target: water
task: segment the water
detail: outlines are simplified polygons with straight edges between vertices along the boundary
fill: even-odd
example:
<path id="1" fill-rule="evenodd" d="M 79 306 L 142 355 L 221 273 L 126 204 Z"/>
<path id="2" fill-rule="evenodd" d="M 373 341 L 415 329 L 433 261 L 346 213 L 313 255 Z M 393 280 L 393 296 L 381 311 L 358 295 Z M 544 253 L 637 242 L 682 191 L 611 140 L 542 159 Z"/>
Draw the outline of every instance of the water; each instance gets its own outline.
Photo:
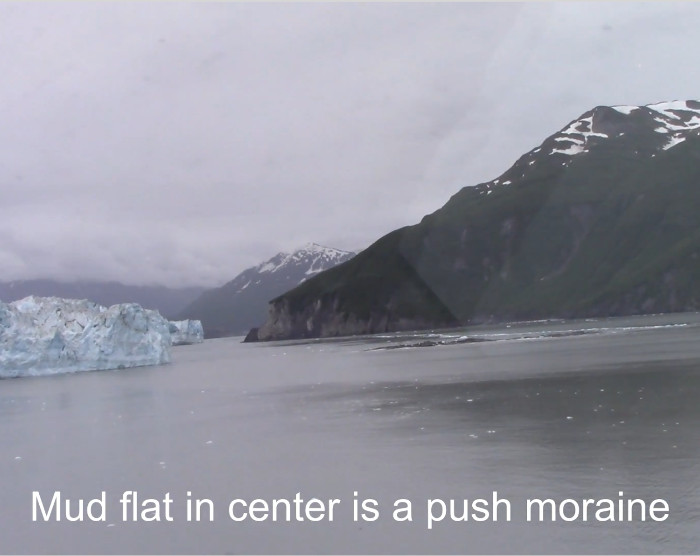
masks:
<path id="1" fill-rule="evenodd" d="M 700 315 L 689 314 L 591 321 L 526 323 L 429 334 L 402 334 L 338 341 L 241 344 L 239 339 L 223 339 L 175 348 L 171 366 L 0 381 L 0 550 L 4 553 L 353 553 L 695 553 L 700 545 L 697 521 L 700 516 Z M 662 523 L 526 522 L 524 508 L 527 497 L 617 499 L 619 491 L 632 498 L 668 500 L 671 516 Z M 293 499 L 298 491 L 303 498 L 340 499 L 332 522 L 233 522 L 226 511 L 231 499 Z M 439 523 L 427 530 L 427 500 L 490 498 L 494 490 L 512 503 L 512 521 Z M 32 491 L 48 500 L 55 490 L 71 500 L 95 498 L 106 491 L 106 522 L 32 522 Z M 126 490 L 137 490 L 141 499 L 171 496 L 171 522 L 123 522 L 119 497 Z M 186 522 L 187 491 L 194 498 L 212 499 L 215 521 Z M 379 503 L 380 518 L 375 522 L 353 521 L 353 493 Z M 413 522 L 394 522 L 391 504 L 401 497 L 413 502 Z"/>

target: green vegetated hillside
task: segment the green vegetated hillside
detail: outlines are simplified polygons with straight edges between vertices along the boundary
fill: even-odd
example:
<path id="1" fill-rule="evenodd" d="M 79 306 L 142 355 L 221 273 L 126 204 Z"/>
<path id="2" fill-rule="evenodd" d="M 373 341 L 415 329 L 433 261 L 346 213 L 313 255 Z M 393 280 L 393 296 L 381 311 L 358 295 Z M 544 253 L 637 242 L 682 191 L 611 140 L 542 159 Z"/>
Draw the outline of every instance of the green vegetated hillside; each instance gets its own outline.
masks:
<path id="1" fill-rule="evenodd" d="M 269 320 L 257 331 L 257 339 L 312 337 L 440 327 L 487 321 L 557 317 L 605 316 L 699 309 L 700 305 L 700 104 L 692 101 L 637 107 L 599 107 L 587 113 L 519 159 L 512 168 L 496 180 L 460 190 L 444 206 L 415 225 L 392 232 L 348 262 L 320 274 L 272 301 Z"/>

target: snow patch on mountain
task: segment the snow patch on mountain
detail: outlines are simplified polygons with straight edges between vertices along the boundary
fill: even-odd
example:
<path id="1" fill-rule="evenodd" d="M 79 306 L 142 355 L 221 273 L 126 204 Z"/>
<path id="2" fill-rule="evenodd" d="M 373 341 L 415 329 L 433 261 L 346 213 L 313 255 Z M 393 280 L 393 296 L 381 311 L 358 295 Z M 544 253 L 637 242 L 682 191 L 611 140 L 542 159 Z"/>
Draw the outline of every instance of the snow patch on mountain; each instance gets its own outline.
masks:
<path id="1" fill-rule="evenodd" d="M 667 150 L 683 142 L 687 137 L 687 132 L 700 129 L 700 104 L 696 101 L 672 101 L 647 105 L 645 108 L 654 113 L 654 121 L 661 125 L 653 130 L 658 133 L 671 135 L 670 139 L 664 145 L 662 149 Z"/>
<path id="2" fill-rule="evenodd" d="M 550 155 L 556 154 L 575 155 L 587 151 L 586 147 L 590 138 L 602 138 L 607 139 L 608 135 L 605 133 L 594 131 L 594 115 L 592 112 L 589 117 L 584 117 L 574 121 L 561 131 L 554 137 L 554 141 L 559 142 L 567 142 L 570 144 L 565 148 L 555 148 L 551 150 Z"/>
<path id="3" fill-rule="evenodd" d="M 593 131 L 593 113 L 590 117 L 580 119 L 575 121 L 559 133 L 566 135 L 573 135 L 581 137 L 585 140 L 589 137 L 597 137 L 608 138 L 607 134 Z"/>
<path id="4" fill-rule="evenodd" d="M 646 105 L 645 108 L 658 112 L 668 118 L 680 120 L 684 119 L 683 113 L 689 112 L 699 114 L 700 110 L 690 107 L 687 101 L 672 101 L 668 102 L 664 102 Z"/>
<path id="5" fill-rule="evenodd" d="M 626 148 L 622 142 L 642 141 L 643 147 L 636 146 L 631 150 L 632 154 L 653 157 L 682 143 L 691 135 L 700 132 L 700 101 L 691 100 L 665 102 L 640 106 L 623 105 L 613 106 L 599 106 L 587 112 L 544 141 L 541 145 L 525 154 L 507 171 L 497 179 L 478 185 L 480 194 L 488 195 L 487 189 L 493 186 L 511 185 L 512 180 L 522 180 L 542 167 L 550 156 L 558 156 L 555 162 L 566 168 L 570 166 L 577 156 L 587 153 L 609 141 L 620 141 L 613 148 Z M 662 136 L 656 141 L 647 136 L 654 132 Z"/>
<path id="6" fill-rule="evenodd" d="M 655 121 L 661 124 L 664 128 L 674 131 L 681 131 L 695 129 L 700 127 L 700 103 L 692 101 L 672 101 L 674 102 L 660 103 L 644 107 L 656 113 Z"/>
<path id="7" fill-rule="evenodd" d="M 241 293 L 244 290 L 251 284 L 252 280 L 248 280 L 241 288 L 237 290 L 237 293 Z"/>
<path id="8" fill-rule="evenodd" d="M 584 147 L 579 144 L 574 144 L 564 149 L 555 149 L 549 154 L 554 154 L 556 153 L 570 155 L 575 155 L 585 151 Z"/>
<path id="9" fill-rule="evenodd" d="M 612 108 L 621 113 L 627 115 L 631 114 L 634 111 L 639 109 L 641 107 L 637 106 L 623 105 L 619 105 L 617 106 L 612 106 Z"/>
<path id="10" fill-rule="evenodd" d="M 653 131 L 662 134 L 671 134 L 671 139 L 662 147 L 665 151 L 682 142 L 685 138 L 686 132 L 700 128 L 700 103 L 693 101 L 671 101 L 641 106 L 612 106 L 614 110 L 627 116 L 636 115 L 640 111 L 653 117 L 654 122 L 659 124 Z M 571 141 L 571 145 L 565 149 L 553 149 L 550 154 L 556 153 L 574 155 L 586 151 L 583 147 L 591 137 L 608 138 L 608 134 L 594 131 L 594 121 L 597 110 L 593 110 L 586 116 L 572 122 L 555 137 L 555 141 Z"/>
<path id="11" fill-rule="evenodd" d="M 667 150 L 684 141 L 685 141 L 685 137 L 680 137 L 676 136 L 671 138 L 667 144 L 663 146 L 663 150 Z"/>
<path id="12" fill-rule="evenodd" d="M 643 118 L 650 118 L 657 126 L 652 130 L 659 134 L 668 135 L 669 139 L 657 147 L 659 151 L 669 149 L 683 142 L 687 137 L 689 132 L 700 129 L 700 101 L 672 101 L 639 106 L 622 105 L 609 107 L 617 112 L 631 118 L 642 118 L 642 120 L 630 120 L 643 123 Z M 572 122 L 551 138 L 553 142 L 547 154 L 573 156 L 588 152 L 595 145 L 594 141 L 610 139 L 610 122 L 605 112 L 606 107 L 598 107 Z M 540 151 L 542 146 L 525 155 L 531 157 Z M 614 132 L 613 136 L 620 138 L 624 136 L 626 132 Z M 606 131 L 600 130 L 601 127 L 607 127 Z M 532 159 L 528 164 L 533 165 Z"/>

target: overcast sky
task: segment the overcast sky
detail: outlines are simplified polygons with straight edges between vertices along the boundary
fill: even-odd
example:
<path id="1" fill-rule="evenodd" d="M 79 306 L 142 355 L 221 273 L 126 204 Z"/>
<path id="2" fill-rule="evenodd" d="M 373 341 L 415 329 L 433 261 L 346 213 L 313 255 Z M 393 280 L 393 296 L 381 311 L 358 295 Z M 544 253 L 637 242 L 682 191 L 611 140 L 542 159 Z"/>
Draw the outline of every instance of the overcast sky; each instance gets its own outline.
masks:
<path id="1" fill-rule="evenodd" d="M 599 104 L 639 104 L 700 97 L 700 3 L 544 3 L 322 4 L 115 2 L 1 2 L 0 11 L 0 278 L 114 279 L 133 284 L 218 285 L 281 250 L 289 250 L 310 241 L 347 249 L 364 247 L 396 227 L 415 223 L 442 205 L 461 188 L 497 177 L 525 152 L 587 110 Z"/>

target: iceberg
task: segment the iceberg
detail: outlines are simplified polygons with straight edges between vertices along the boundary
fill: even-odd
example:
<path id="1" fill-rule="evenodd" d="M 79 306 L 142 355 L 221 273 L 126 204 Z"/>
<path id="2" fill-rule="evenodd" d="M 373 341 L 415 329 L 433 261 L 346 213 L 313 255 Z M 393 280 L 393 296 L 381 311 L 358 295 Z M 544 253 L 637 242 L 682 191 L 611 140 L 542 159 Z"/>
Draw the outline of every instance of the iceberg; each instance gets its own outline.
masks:
<path id="1" fill-rule="evenodd" d="M 145 309 L 135 303 L 118 304 L 108 308 L 86 300 L 31 296 L 8 304 L 0 302 L 0 377 L 22 377 L 82 371 L 115 369 L 169 363 L 172 342 L 169 322 L 156 311 Z"/>
<path id="2" fill-rule="evenodd" d="M 172 345 L 184 345 L 202 343 L 204 340 L 204 336 L 203 327 L 201 321 L 186 319 L 188 320 L 173 321 L 169 321 L 169 329 L 172 341 Z"/>

